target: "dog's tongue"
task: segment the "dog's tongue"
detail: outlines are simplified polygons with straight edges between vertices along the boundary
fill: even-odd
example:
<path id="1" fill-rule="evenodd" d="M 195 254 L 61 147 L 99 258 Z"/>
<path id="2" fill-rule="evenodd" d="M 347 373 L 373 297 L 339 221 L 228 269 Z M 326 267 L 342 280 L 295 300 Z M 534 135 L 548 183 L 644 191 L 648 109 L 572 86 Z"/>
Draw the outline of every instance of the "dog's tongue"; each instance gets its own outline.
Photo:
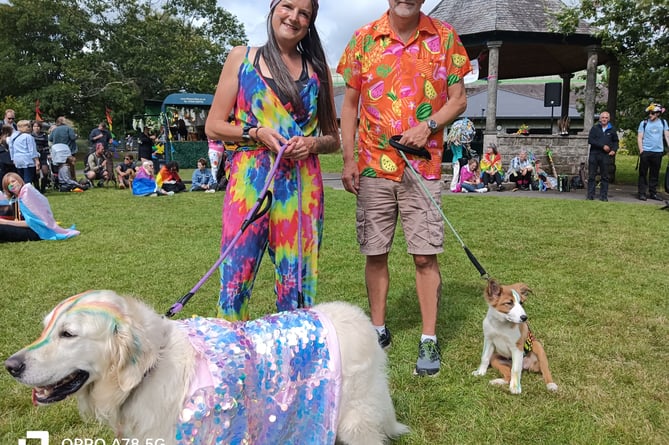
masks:
<path id="1" fill-rule="evenodd" d="M 32 388 L 32 402 L 34 406 L 36 406 L 38 405 L 36 393 L 36 388 Z"/>

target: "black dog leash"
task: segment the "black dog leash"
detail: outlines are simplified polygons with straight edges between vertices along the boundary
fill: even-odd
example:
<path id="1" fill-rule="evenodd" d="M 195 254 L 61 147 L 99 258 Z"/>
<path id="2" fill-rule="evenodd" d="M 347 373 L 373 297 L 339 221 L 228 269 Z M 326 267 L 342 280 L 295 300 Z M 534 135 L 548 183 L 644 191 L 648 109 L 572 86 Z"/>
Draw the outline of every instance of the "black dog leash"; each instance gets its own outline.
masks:
<path id="1" fill-rule="evenodd" d="M 431 159 L 431 155 L 424 147 L 420 149 L 413 148 L 399 143 L 402 135 L 395 135 L 390 138 L 390 145 L 397 150 L 404 161 L 420 185 L 426 197 L 431 201 L 438 211 L 443 219 L 447 224 L 465 252 L 469 259 L 476 268 L 480 274 L 481 278 L 489 279 L 489 275 L 474 255 L 466 245 L 444 213 L 441 207 L 434 199 L 420 177 L 406 157 L 405 152 L 414 155 L 422 157 L 429 160 Z"/>

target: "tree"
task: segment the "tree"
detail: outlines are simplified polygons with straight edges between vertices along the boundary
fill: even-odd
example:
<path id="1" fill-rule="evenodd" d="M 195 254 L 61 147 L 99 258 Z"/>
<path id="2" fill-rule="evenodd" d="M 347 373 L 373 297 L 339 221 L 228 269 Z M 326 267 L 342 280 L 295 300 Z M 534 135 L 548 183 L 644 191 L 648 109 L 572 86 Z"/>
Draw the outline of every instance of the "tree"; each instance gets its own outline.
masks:
<path id="1" fill-rule="evenodd" d="M 669 2 L 665 0 L 611 0 L 604 2 L 593 0 L 582 0 L 575 8 L 565 10 L 559 17 L 564 30 L 569 31 L 577 19 L 584 19 L 599 29 L 598 36 L 602 38 L 603 48 L 611 52 L 617 58 L 620 68 L 620 76 L 618 96 L 617 127 L 635 132 L 639 122 L 643 117 L 645 109 L 651 101 L 666 104 L 669 100 L 669 54 L 666 50 L 669 46 L 669 27 L 666 19 L 669 15 Z"/>
<path id="2" fill-rule="evenodd" d="M 157 3 L 153 0 L 11 0 L 9 4 L 0 5 L 0 60 L 4 69 L 0 72 L 0 100 L 11 95 L 27 109 L 33 109 L 35 99 L 40 99 L 43 116 L 51 120 L 63 113 L 77 122 L 84 132 L 104 119 L 106 107 L 113 109 L 115 128 L 123 116 L 129 121 L 134 114 L 143 113 L 145 99 L 161 100 L 169 93 L 182 90 L 197 92 L 213 92 L 224 60 L 232 46 L 246 43 L 244 28 L 233 15 L 216 5 L 216 0 L 168 0 Z"/>
<path id="3" fill-rule="evenodd" d="M 3 68 L 0 72 L 0 97 L 14 96 L 29 109 L 37 98 L 42 102 L 42 110 L 48 114 L 73 114 L 77 108 L 71 99 L 76 92 L 76 77 L 77 67 L 88 57 L 82 51 L 93 29 L 88 19 L 78 8 L 74 0 L 21 0 L 15 3 L 0 5 L 0 62 Z"/>

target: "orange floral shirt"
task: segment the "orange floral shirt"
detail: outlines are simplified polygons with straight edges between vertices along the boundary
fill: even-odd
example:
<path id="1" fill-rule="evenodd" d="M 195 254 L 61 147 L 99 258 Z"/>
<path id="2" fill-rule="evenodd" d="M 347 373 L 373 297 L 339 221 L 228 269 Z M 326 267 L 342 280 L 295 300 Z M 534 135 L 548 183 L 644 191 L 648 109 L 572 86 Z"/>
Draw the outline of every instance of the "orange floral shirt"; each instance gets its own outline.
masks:
<path id="1" fill-rule="evenodd" d="M 400 181 L 404 171 L 404 162 L 396 150 L 388 144 L 391 136 L 400 134 L 436 113 L 448 100 L 447 87 L 458 82 L 471 70 L 468 56 L 456 32 L 450 25 L 422 14 L 416 34 L 405 45 L 390 27 L 388 12 L 379 19 L 357 30 L 344 51 L 336 71 L 342 75 L 347 86 L 360 91 L 360 110 L 358 152 L 358 166 L 362 176 L 377 177 Z M 426 179 L 439 179 L 441 175 L 441 162 L 443 151 L 443 132 L 438 132 L 430 137 L 426 146 L 432 157 L 429 161 L 423 158 L 407 155 L 414 168 Z"/>

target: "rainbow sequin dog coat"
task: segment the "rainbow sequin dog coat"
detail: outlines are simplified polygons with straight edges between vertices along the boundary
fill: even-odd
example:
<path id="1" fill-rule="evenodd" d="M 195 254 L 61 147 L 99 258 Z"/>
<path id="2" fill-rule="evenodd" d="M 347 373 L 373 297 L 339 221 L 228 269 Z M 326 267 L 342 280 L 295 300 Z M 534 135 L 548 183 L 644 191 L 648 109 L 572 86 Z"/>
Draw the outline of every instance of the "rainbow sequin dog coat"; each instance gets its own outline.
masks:
<path id="1" fill-rule="evenodd" d="M 335 331 L 330 321 L 316 310 L 299 310 L 280 313 L 249 322 L 230 322 L 220 319 L 195 318 L 179 321 L 180 327 L 186 332 L 197 354 L 196 370 L 183 408 L 178 419 L 176 439 L 179 444 L 253 444 L 257 445 L 274 444 L 335 444 L 341 374 L 339 349 Z"/>

